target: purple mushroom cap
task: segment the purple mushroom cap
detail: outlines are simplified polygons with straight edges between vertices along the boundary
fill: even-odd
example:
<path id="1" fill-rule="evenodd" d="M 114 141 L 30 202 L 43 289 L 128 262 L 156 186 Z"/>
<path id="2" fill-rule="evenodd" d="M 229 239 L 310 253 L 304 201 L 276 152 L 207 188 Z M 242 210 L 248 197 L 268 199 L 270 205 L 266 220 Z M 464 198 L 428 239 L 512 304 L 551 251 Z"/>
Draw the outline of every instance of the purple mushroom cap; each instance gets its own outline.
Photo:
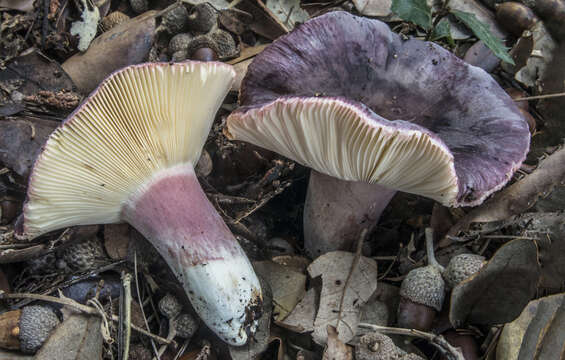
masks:
<path id="1" fill-rule="evenodd" d="M 451 194 L 432 196 L 425 191 L 419 191 L 421 185 L 395 187 L 393 183 L 379 181 L 383 175 L 373 176 L 377 170 L 365 169 L 363 177 L 343 176 L 344 180 L 361 180 L 427 196 L 451 206 L 472 206 L 480 204 L 488 195 L 504 186 L 525 158 L 529 148 L 530 136 L 527 123 L 512 100 L 488 73 L 479 68 L 471 66 L 436 44 L 415 39 L 403 40 L 380 21 L 356 16 L 340 11 L 325 14 L 309 21 L 274 42 L 254 59 L 242 83 L 240 97 L 241 107 L 229 116 L 226 133 L 234 139 L 249 141 L 282 154 L 328 175 L 340 177 L 340 172 L 305 163 L 308 159 L 317 157 L 328 148 L 311 146 L 297 150 L 288 145 L 282 152 L 277 141 L 261 139 L 261 133 L 271 133 L 272 138 L 279 129 L 284 137 L 287 125 L 272 126 L 268 124 L 288 122 L 291 116 L 301 117 L 296 126 L 311 127 L 309 121 L 325 122 L 320 112 L 332 112 L 337 122 L 344 111 L 355 112 L 350 118 L 364 129 L 376 129 L 371 136 L 401 139 L 415 135 L 420 145 L 401 145 L 410 149 L 410 156 L 400 149 L 389 166 L 412 167 L 423 159 L 423 153 L 429 153 L 448 162 L 444 177 L 453 176 Z M 353 141 L 346 139 L 334 146 L 349 146 L 356 143 L 361 136 L 357 132 Z M 380 152 L 377 156 L 384 157 L 396 139 L 378 148 Z M 309 114 L 315 111 L 317 116 L 310 120 Z M 362 146 L 357 146 L 354 151 L 362 151 Z M 377 141 L 363 138 L 366 143 Z M 337 162 L 348 157 L 338 156 Z M 307 157 L 302 151 L 312 151 Z M 305 137 L 320 135 L 309 133 Z M 338 126 L 335 131 L 344 131 Z"/>

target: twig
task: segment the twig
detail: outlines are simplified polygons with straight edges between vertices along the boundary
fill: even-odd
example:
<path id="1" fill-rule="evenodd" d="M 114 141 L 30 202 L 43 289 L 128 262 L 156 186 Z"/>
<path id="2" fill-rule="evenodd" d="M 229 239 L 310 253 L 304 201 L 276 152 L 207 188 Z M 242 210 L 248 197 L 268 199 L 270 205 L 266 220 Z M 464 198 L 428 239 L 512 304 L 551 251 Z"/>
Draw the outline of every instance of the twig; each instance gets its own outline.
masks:
<path id="1" fill-rule="evenodd" d="M 0 299 L 15 299 L 26 298 L 56 303 L 72 307 L 86 314 L 100 316 L 99 312 L 95 308 L 81 304 L 69 298 L 59 298 L 51 296 L 28 293 L 0 293 Z M 174 342 L 153 334 L 132 324 L 131 327 L 138 332 L 151 338 L 161 343 L 172 343 Z M 111 320 L 115 322 L 119 322 L 118 316 L 112 314 Z"/>
<path id="2" fill-rule="evenodd" d="M 411 336 L 427 340 L 433 345 L 438 348 L 440 352 L 446 356 L 448 360 L 465 360 L 460 349 L 453 346 L 447 342 L 443 336 L 430 333 L 414 329 L 409 329 L 389 327 L 376 325 L 365 323 L 359 323 L 358 326 L 360 328 L 384 333 Z"/>
<path id="3" fill-rule="evenodd" d="M 124 346 L 122 359 L 127 360 L 129 355 L 130 342 L 131 336 L 131 303 L 132 299 L 131 292 L 131 284 L 132 278 L 131 274 L 127 273 L 122 273 L 121 279 L 122 278 L 124 294 L 123 302 L 124 306 L 124 324 L 125 322 Z"/>
<path id="4" fill-rule="evenodd" d="M 353 274 L 359 262 L 361 255 L 363 244 L 368 232 L 368 228 L 364 228 L 362 231 L 357 243 L 356 251 L 347 277 L 345 282 L 339 306 L 339 310 L 337 319 L 336 328 L 337 329 L 342 319 L 342 314 L 345 297 L 346 292 Z"/>
<path id="5" fill-rule="evenodd" d="M 565 92 L 562 92 L 560 93 L 546 94 L 542 95 L 532 96 L 519 98 L 513 99 L 515 102 L 520 101 L 535 100 L 539 99 L 543 99 L 559 97 L 563 97 L 565 96 Z"/>

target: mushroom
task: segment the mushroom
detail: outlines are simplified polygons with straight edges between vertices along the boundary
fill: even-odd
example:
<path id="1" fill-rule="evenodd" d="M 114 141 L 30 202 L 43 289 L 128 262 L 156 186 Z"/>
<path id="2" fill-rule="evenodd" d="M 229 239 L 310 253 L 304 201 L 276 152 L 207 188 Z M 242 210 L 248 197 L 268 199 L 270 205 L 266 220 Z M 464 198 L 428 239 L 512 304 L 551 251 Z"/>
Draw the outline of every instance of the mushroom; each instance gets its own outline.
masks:
<path id="1" fill-rule="evenodd" d="M 254 328 L 261 311 L 262 294 L 258 279 L 246 255 L 199 185 L 194 169 L 217 111 L 236 76 L 231 66 L 216 62 L 185 62 L 172 64 L 161 63 L 134 65 L 116 72 L 106 79 L 66 121 L 52 133 L 35 163 L 30 179 L 22 217 L 16 227 L 16 237 L 29 240 L 56 229 L 77 225 L 127 222 L 143 234 L 161 254 L 178 278 L 197 313 L 220 338 L 231 345 L 243 345 Z"/>
<path id="2" fill-rule="evenodd" d="M 276 152 L 312 168 L 304 212 L 304 245 L 314 255 L 337 249 L 346 249 L 357 240 L 363 228 L 372 229 L 394 193 L 398 190 L 425 196 L 448 206 L 474 206 L 505 185 L 527 154 L 530 138 L 527 123 L 512 100 L 489 75 L 481 69 L 467 64 L 438 45 L 414 39 L 403 40 L 382 22 L 337 11 L 314 18 L 273 42 L 250 65 L 240 89 L 240 107 L 228 117 L 225 132 L 229 138 L 246 141 Z"/>

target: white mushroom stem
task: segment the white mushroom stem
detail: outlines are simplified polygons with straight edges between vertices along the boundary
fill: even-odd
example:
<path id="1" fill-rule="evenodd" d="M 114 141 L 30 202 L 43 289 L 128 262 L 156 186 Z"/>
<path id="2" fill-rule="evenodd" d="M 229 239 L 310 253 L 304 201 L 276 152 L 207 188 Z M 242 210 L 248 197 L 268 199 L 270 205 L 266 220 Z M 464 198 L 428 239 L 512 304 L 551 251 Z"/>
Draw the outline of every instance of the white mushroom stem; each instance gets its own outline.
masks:
<path id="1" fill-rule="evenodd" d="M 247 331 L 252 331 L 261 308 L 261 294 L 259 282 L 250 263 L 242 249 L 220 216 L 209 201 L 198 183 L 192 164 L 188 163 L 163 170 L 157 173 L 128 198 L 122 209 L 122 219 L 128 222 L 144 235 L 156 248 L 174 272 L 184 288 L 196 312 L 211 329 L 226 342 L 233 345 L 243 345 L 247 339 Z"/>
<path id="2" fill-rule="evenodd" d="M 373 230 L 377 223 L 381 214 L 397 191 L 379 185 L 362 182 L 347 181 L 319 173 L 319 172 L 312 170 L 310 177 L 307 195 L 304 210 L 304 229 L 305 247 L 312 257 L 316 257 L 326 252 L 338 250 L 352 250 L 352 246 L 357 242 L 363 229 Z"/>

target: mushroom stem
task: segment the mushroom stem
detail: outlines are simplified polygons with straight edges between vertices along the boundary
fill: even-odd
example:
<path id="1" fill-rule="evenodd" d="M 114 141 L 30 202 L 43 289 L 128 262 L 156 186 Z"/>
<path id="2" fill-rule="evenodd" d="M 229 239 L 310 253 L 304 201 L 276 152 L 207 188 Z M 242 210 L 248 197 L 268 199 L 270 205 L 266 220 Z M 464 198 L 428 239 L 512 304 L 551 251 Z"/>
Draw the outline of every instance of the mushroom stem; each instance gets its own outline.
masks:
<path id="1" fill-rule="evenodd" d="M 163 170 L 157 173 L 129 197 L 122 209 L 122 219 L 128 222 L 144 235 L 155 247 L 171 268 L 183 286 L 188 297 L 197 313 L 212 330 L 225 341 L 233 345 L 243 345 L 247 339 L 247 331 L 252 331 L 261 310 L 261 294 L 259 282 L 250 263 L 242 249 L 199 185 L 192 164 L 188 163 Z"/>
<path id="2" fill-rule="evenodd" d="M 369 232 L 373 230 L 377 223 L 381 214 L 397 191 L 379 185 L 366 183 L 341 180 L 312 170 L 311 172 L 304 210 L 304 229 L 305 247 L 311 256 L 315 257 L 330 251 L 341 250 L 350 250 L 359 238 L 362 230 L 367 228 Z"/>

